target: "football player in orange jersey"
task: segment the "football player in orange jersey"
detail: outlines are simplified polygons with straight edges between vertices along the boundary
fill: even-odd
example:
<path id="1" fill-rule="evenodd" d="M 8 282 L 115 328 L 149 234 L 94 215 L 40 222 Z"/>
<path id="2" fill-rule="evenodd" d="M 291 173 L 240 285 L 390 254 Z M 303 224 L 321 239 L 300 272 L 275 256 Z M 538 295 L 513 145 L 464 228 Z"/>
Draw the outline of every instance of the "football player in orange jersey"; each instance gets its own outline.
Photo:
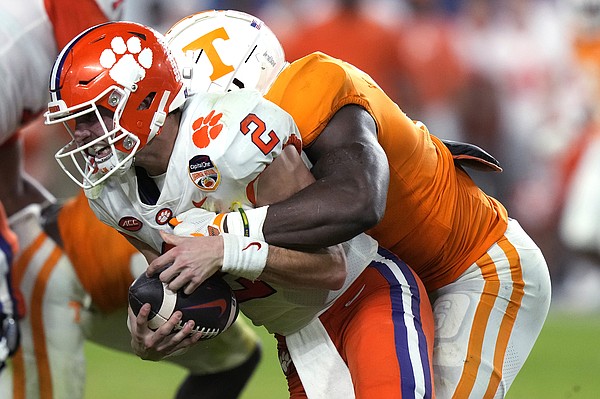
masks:
<path id="1" fill-rule="evenodd" d="M 314 53 L 293 62 L 283 69 L 265 96 L 291 114 L 300 129 L 306 154 L 313 165 L 312 172 L 318 180 L 285 201 L 248 211 L 243 223 L 234 211 L 218 218 L 220 227 L 230 233 L 244 235 L 243 227 L 253 236 L 282 247 L 312 249 L 335 244 L 366 231 L 413 267 L 427 286 L 433 306 L 436 325 L 434 359 L 435 384 L 438 398 L 503 398 L 535 343 L 549 310 L 551 289 L 547 264 L 540 250 L 518 223 L 509 217 L 504 206 L 477 187 L 466 171 L 467 160 L 493 167 L 493 160 L 477 148 L 445 142 L 429 132 L 423 123 L 413 121 L 402 112 L 367 74 L 344 62 L 322 53 Z M 248 46 L 247 39 L 236 34 L 233 18 L 220 12 L 196 15 L 175 25 L 168 34 L 172 44 L 187 51 L 200 75 L 211 76 L 211 86 L 243 87 L 246 60 L 262 55 Z M 209 219 L 197 209 L 179 216 L 192 231 L 202 218 Z M 172 288 L 195 285 L 181 274 Z M 160 257 L 149 266 L 149 273 L 157 271 L 163 261 Z M 202 264 L 187 266 L 201 274 Z M 248 58 L 231 58 L 235 52 Z"/>
<path id="2" fill-rule="evenodd" d="M 20 320 L 22 344 L 0 376 L 0 398 L 26 397 L 30 399 L 49 396 L 71 398 L 83 398 L 85 376 L 83 340 L 91 334 L 94 339 L 100 339 L 96 321 L 112 318 L 114 325 L 122 327 L 124 339 L 104 339 L 110 344 L 131 352 L 129 332 L 123 326 L 127 308 L 126 293 L 133 274 L 146 266 L 119 245 L 115 247 L 112 261 L 100 261 L 98 268 L 94 264 L 108 254 L 105 246 L 92 242 L 84 232 L 92 229 L 89 212 L 79 212 L 83 220 L 71 218 L 70 207 L 66 207 L 64 224 L 71 234 L 62 237 L 64 250 L 40 226 L 40 208 L 55 201 L 51 194 L 24 172 L 22 140 L 18 132 L 23 125 L 48 106 L 48 76 L 59 50 L 84 29 L 96 24 L 119 18 L 123 0 L 33 0 L 24 2 L 2 2 L 0 16 L 0 40 L 4 44 L 0 50 L 0 85 L 0 167 L 1 173 L 0 200 L 6 208 L 11 228 L 18 236 L 20 252 L 15 254 L 11 274 L 16 288 L 23 294 L 24 318 Z M 193 360 L 191 355 L 176 360 L 191 372 L 179 391 L 180 397 L 188 398 L 202 394 L 204 398 L 235 398 L 256 366 L 260 351 L 258 337 L 251 329 L 238 322 L 229 335 L 232 343 L 228 345 L 226 335 L 222 339 L 231 351 L 207 350 Z M 210 390 L 219 378 L 228 384 L 221 384 L 229 389 Z M 99 286 L 112 287 L 99 292 Z M 0 269 L 0 279 L 4 278 L 4 270 Z M 3 252 L 9 253 L 9 247 L 2 247 Z M 12 326 L 7 318 L 6 329 Z M 96 278 L 101 278 L 106 285 L 101 284 Z"/>

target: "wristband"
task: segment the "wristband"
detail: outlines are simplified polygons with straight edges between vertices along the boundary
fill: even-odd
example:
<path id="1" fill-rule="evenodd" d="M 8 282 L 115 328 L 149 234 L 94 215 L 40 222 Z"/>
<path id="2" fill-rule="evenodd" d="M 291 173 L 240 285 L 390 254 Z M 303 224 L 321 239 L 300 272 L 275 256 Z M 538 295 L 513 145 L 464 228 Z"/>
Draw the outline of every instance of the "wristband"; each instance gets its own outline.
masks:
<path id="1" fill-rule="evenodd" d="M 266 265 L 268 252 L 268 244 L 263 241 L 248 237 L 244 237 L 237 235 L 224 233 L 220 235 L 223 237 L 223 264 L 221 270 L 230 274 L 246 278 L 253 281 L 259 277 Z"/>
<path id="2" fill-rule="evenodd" d="M 227 217 L 224 223 L 226 227 L 226 232 L 232 234 L 241 236 L 252 237 L 264 241 L 263 227 L 268 208 L 268 205 L 257 208 L 249 209 L 244 209 L 241 207 L 236 207 L 234 211 L 227 213 Z"/>

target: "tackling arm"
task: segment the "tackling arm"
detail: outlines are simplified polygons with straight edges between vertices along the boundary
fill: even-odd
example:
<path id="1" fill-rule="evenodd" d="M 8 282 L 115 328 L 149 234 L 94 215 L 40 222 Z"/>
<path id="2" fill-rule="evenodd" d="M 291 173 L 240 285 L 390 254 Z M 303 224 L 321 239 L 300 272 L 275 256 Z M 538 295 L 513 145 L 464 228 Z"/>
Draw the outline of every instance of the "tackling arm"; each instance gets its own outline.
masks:
<path id="1" fill-rule="evenodd" d="M 384 214 L 389 180 L 389 168 L 386 155 L 377 140 L 377 129 L 374 119 L 365 109 L 356 105 L 348 105 L 338 111 L 312 145 L 305 151 L 314 165 L 312 171 L 317 181 L 285 200 L 271 204 L 268 209 L 263 228 L 264 237 L 268 243 L 288 248 L 307 249 L 321 248 L 346 241 L 372 227 L 380 221 Z"/>
<path id="2" fill-rule="evenodd" d="M 312 252 L 299 252 L 270 245 L 266 266 L 259 278 L 264 281 L 285 285 L 308 287 L 320 287 L 333 290 L 341 288 L 346 276 L 345 256 L 340 244 L 322 249 L 318 249 Z M 290 196 L 315 182 L 315 178 L 304 164 L 301 158 L 292 146 L 288 146 L 274 162 L 262 172 L 257 183 L 257 206 L 264 205 L 280 201 Z"/>
<path id="3" fill-rule="evenodd" d="M 184 291 L 189 294 L 208 277 L 221 269 L 235 275 L 252 279 L 257 278 L 266 282 L 274 283 L 284 286 L 322 288 L 332 290 L 340 289 L 346 279 L 346 259 L 341 244 L 315 250 L 301 252 L 269 245 L 250 238 L 240 246 L 239 255 L 234 253 L 233 258 L 225 255 L 225 247 L 232 248 L 230 243 L 223 244 L 225 239 L 237 240 L 230 235 L 205 237 L 186 237 L 162 234 L 164 242 L 175 247 L 150 264 L 147 274 L 153 274 L 172 262 L 172 265 L 161 273 L 161 280 L 169 283 L 169 288 L 175 291 L 185 286 Z M 297 151 L 289 145 L 261 175 L 257 183 L 257 200 L 259 204 L 266 204 L 272 201 L 276 201 L 310 184 L 314 179 L 302 161 Z M 243 274 L 255 271 L 254 267 L 244 268 L 247 264 L 253 264 L 254 252 L 248 248 L 256 243 L 256 252 L 268 250 L 265 266 L 264 259 L 260 263 L 262 268 L 257 268 L 253 278 Z M 239 270 L 230 270 L 225 267 L 229 263 L 240 265 Z M 174 232 L 180 236 L 178 230 L 181 226 L 176 226 Z M 207 212 L 195 209 L 190 212 Z M 228 263 L 227 258 L 236 260 Z M 240 240 L 247 238 L 238 236 Z"/>

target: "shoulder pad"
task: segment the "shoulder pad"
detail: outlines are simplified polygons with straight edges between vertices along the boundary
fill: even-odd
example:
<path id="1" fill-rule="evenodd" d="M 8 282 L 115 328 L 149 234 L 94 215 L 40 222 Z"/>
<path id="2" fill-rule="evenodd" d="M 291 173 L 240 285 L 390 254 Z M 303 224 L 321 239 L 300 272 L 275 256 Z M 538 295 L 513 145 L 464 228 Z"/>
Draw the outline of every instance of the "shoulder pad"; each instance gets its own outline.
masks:
<path id="1" fill-rule="evenodd" d="M 456 164 L 476 170 L 488 172 L 502 172 L 502 168 L 498 160 L 484 150 L 474 144 L 449 140 L 440 139 L 451 153 Z"/>

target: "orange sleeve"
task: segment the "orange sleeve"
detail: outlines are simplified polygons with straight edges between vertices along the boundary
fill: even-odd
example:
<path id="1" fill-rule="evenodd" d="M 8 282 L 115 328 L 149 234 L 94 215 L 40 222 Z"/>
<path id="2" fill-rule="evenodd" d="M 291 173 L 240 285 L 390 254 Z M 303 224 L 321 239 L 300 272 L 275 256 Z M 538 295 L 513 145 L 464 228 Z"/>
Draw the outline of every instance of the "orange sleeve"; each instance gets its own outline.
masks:
<path id="1" fill-rule="evenodd" d="M 87 28 L 94 26 L 98 24 L 107 22 L 107 18 L 101 10 L 95 0 L 44 0 L 45 8 L 54 30 L 54 34 L 57 45 L 59 51 L 72 39 Z"/>
<path id="2" fill-rule="evenodd" d="M 138 252 L 119 232 L 99 221 L 89 206 L 86 196 L 81 192 L 78 196 L 66 203 L 60 211 L 58 218 L 58 225 L 65 252 L 69 258 L 84 288 L 91 294 L 93 302 L 102 311 L 107 312 L 127 306 L 128 287 L 134 281 L 130 269 L 131 257 Z"/>
<path id="3" fill-rule="evenodd" d="M 500 203 L 480 190 L 464 171 L 455 167 L 451 153 L 438 138 L 430 134 L 425 125 L 411 120 L 367 74 L 347 63 L 321 53 L 313 53 L 290 64 L 279 76 L 265 97 L 289 113 L 298 125 L 305 147 L 310 146 L 341 107 L 348 104 L 359 104 L 372 115 L 377 127 L 378 140 L 385 152 L 390 166 L 390 179 L 385 214 L 380 223 L 368 232 L 383 246 L 393 251 L 411 265 L 431 290 L 454 279 L 503 235 L 507 224 L 506 210 Z"/>
<path id="4" fill-rule="evenodd" d="M 370 87 L 375 88 L 376 84 L 365 74 L 348 64 L 319 52 L 316 52 L 292 63 L 281 73 L 265 97 L 287 111 L 294 119 L 301 133 L 304 146 L 309 146 L 324 128 L 333 115 L 343 106 L 349 104 L 361 105 L 370 111 L 370 106 L 367 98 Z M 356 74 L 356 77 L 349 73 L 348 69 Z"/>

